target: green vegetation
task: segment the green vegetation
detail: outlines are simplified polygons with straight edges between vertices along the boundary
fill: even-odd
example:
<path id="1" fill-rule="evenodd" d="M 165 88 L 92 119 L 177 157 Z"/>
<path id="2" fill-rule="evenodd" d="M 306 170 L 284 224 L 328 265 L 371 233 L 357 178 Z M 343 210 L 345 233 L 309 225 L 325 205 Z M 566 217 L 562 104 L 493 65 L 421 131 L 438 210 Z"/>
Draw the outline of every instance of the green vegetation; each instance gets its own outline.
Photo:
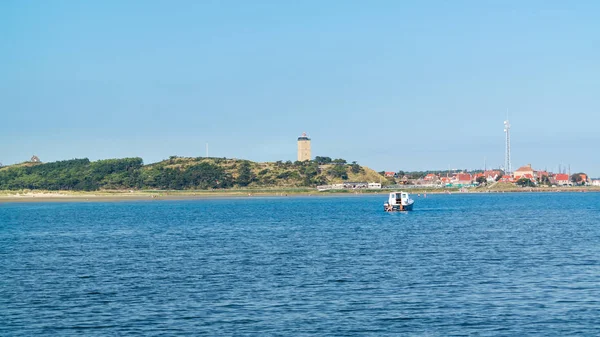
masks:
<path id="1" fill-rule="evenodd" d="M 528 178 L 521 178 L 517 180 L 515 184 L 522 187 L 535 187 L 535 183 Z"/>
<path id="2" fill-rule="evenodd" d="M 571 181 L 576 184 L 581 184 L 585 183 L 583 176 L 586 176 L 585 173 L 576 173 L 572 175 L 571 176 Z"/>
<path id="3" fill-rule="evenodd" d="M 346 181 L 379 182 L 384 178 L 369 168 L 362 167 L 355 162 L 349 164 L 343 159 L 332 160 L 328 157 L 318 157 L 318 161 L 258 163 L 246 160 L 219 158 L 185 158 L 173 156 L 168 159 L 154 164 L 144 165 L 141 158 L 108 159 L 91 162 L 87 159 L 76 159 L 47 163 L 35 163 L 29 162 L 0 168 L 0 190 L 44 190 L 87 191 L 110 190 L 204 190 L 238 188 L 287 188 L 312 187 Z"/>
<path id="4" fill-rule="evenodd" d="M 548 176 L 547 175 L 543 175 L 540 179 L 539 177 L 538 180 L 539 185 L 543 185 L 550 186 L 552 185 Z"/>

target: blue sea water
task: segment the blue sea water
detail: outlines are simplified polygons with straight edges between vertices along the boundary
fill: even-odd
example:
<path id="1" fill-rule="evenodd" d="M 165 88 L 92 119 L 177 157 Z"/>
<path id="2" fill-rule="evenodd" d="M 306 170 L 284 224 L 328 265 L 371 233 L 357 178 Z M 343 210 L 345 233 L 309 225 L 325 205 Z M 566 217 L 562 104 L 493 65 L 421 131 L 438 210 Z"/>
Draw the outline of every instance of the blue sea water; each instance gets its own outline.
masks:
<path id="1" fill-rule="evenodd" d="M 335 336 L 401 335 L 428 336 L 472 335 L 489 336 L 545 336 L 600 335 L 600 193 L 521 193 L 517 194 L 462 194 L 417 196 L 413 213 L 384 213 L 382 204 L 386 196 L 290 197 L 96 203 L 0 203 L 0 336 L 62 335 L 219 335 L 293 336 L 312 335 Z"/>

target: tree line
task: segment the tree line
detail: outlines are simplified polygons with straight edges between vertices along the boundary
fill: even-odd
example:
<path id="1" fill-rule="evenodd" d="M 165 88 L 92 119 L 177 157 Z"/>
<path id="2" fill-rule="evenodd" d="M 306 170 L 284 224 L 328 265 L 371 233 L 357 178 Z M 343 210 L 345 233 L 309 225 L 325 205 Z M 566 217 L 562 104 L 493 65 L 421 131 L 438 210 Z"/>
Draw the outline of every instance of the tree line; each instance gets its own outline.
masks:
<path id="1" fill-rule="evenodd" d="M 295 186 L 315 186 L 329 183 L 329 179 L 337 179 L 347 180 L 349 172 L 356 173 L 363 172 L 363 168 L 355 162 L 349 164 L 343 159 L 331 159 L 327 157 L 318 157 L 321 161 L 275 162 L 270 168 L 258 169 L 259 164 L 244 160 L 229 160 L 225 158 L 181 158 L 173 156 L 167 160 L 145 166 L 140 157 L 131 158 L 100 160 L 93 162 L 86 158 L 60 161 L 49 163 L 26 163 L 9 167 L 5 167 L 0 170 L 0 190 L 17 190 L 26 189 L 92 191 L 103 189 L 111 190 L 134 189 L 167 189 L 174 190 L 197 189 L 214 189 L 251 186 L 278 186 L 284 184 Z M 333 164 L 323 168 L 323 164 Z"/>
<path id="2" fill-rule="evenodd" d="M 35 165 L 27 165 L 5 168 L 0 171 L 0 190 L 38 189 L 51 190 L 71 190 L 92 191 L 102 189 L 201 189 L 224 187 L 231 187 L 234 183 L 232 177 L 224 172 L 222 168 L 217 165 L 202 162 L 184 169 L 164 167 L 166 165 L 151 165 L 144 167 L 142 158 L 132 158 L 101 160 L 92 163 L 86 158 L 61 161 Z"/>

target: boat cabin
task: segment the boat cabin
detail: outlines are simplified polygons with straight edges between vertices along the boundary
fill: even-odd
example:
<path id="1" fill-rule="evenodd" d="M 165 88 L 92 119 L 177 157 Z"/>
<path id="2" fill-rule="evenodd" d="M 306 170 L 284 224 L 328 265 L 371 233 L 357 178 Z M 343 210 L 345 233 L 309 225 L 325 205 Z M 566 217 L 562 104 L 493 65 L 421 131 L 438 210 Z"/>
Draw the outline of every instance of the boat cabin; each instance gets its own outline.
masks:
<path id="1" fill-rule="evenodd" d="M 409 199 L 408 193 L 402 192 L 393 192 L 389 194 L 388 204 L 392 205 L 396 205 L 407 204 L 407 203 Z M 405 202 L 403 204 L 402 200 L 403 201 Z"/>

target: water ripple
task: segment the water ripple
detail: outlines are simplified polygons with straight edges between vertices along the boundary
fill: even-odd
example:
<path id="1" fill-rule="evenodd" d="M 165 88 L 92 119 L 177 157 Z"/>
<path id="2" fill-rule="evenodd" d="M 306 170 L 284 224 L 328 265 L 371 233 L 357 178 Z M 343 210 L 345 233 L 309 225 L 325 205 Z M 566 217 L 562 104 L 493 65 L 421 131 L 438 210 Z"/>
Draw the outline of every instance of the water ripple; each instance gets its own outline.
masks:
<path id="1" fill-rule="evenodd" d="M 393 215 L 381 211 L 382 196 L 267 198 L 220 200 L 102 203 L 0 204 L 0 335 L 20 336 L 41 335 L 294 335 L 423 335 L 427 336 L 500 335 L 536 335 L 545 336 L 600 335 L 600 211 L 600 194 L 589 193 L 526 194 L 432 195 L 418 200 L 414 212 Z"/>

